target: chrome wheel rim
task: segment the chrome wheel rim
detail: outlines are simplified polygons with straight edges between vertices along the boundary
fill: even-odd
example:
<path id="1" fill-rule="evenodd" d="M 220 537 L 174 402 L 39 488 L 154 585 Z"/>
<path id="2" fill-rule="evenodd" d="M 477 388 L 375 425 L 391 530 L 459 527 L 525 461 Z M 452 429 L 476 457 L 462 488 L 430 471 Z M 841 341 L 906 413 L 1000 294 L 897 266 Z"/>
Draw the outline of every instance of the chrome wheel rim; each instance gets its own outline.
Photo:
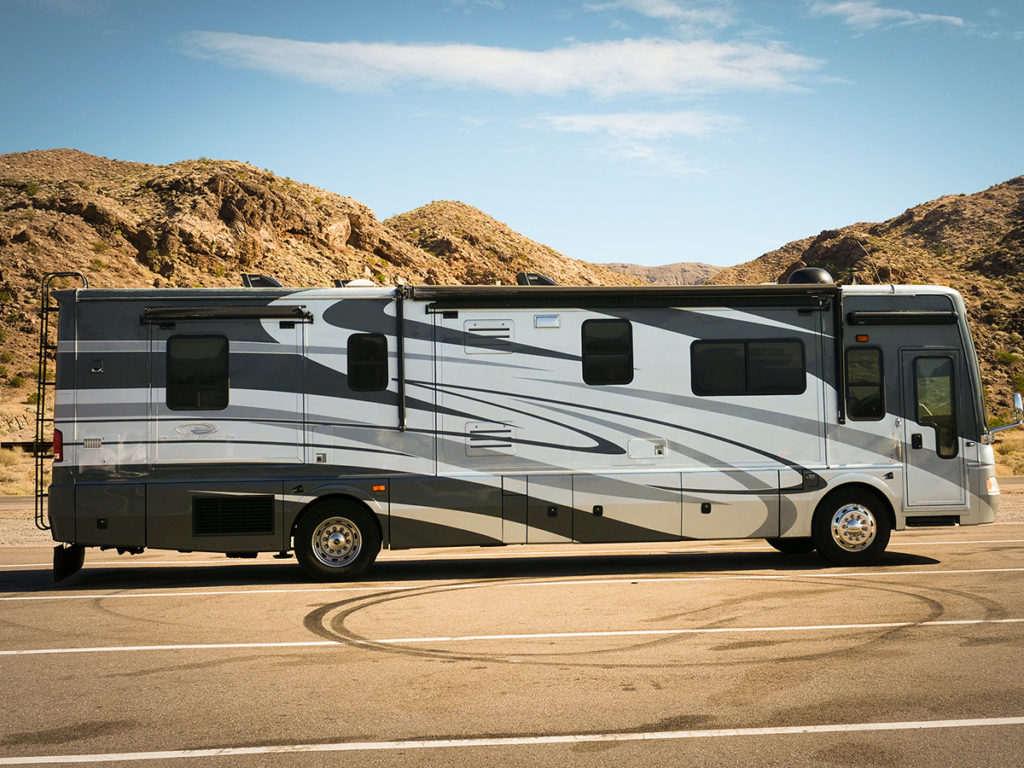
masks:
<path id="1" fill-rule="evenodd" d="M 314 531 L 312 537 L 312 551 L 318 561 L 328 567 L 338 568 L 350 565 L 358 556 L 362 548 L 362 538 L 358 527 L 349 519 L 342 517 L 330 517 L 321 522 Z"/>
<path id="2" fill-rule="evenodd" d="M 845 505 L 835 512 L 831 522 L 831 533 L 834 541 L 842 550 L 850 552 L 858 552 L 867 548 L 875 540 L 877 533 L 877 524 L 873 514 L 868 508 L 860 504 L 853 503 Z"/>

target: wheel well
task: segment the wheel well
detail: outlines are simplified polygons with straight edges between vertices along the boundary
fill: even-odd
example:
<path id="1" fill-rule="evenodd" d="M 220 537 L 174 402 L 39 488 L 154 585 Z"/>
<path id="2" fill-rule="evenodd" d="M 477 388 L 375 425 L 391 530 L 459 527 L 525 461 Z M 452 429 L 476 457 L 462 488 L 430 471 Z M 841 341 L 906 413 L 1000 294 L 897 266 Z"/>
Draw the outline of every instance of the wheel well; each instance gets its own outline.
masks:
<path id="1" fill-rule="evenodd" d="M 815 509 L 815 513 L 831 498 L 840 493 L 847 493 L 852 492 L 869 494 L 877 498 L 882 503 L 882 509 L 887 517 L 891 530 L 895 530 L 896 526 L 896 519 L 894 510 L 888 498 L 877 489 L 866 483 L 846 483 L 831 490 L 819 501 Z"/>
<path id="2" fill-rule="evenodd" d="M 303 507 L 295 517 L 291 525 L 290 532 L 290 536 L 294 538 L 297 527 L 300 521 L 310 510 L 323 504 L 329 503 L 333 501 L 342 501 L 348 503 L 353 503 L 362 507 L 369 513 L 377 528 L 381 541 L 384 542 L 384 533 L 377 513 L 362 500 L 354 496 L 340 493 L 333 493 L 318 498 L 310 502 Z"/>

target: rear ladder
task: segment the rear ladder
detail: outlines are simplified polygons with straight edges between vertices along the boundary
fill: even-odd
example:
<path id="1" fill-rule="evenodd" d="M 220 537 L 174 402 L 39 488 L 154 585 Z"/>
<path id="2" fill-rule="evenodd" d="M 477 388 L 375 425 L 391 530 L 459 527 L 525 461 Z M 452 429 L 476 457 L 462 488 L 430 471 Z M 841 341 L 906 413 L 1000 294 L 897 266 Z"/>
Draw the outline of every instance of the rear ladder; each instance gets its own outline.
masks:
<path id="1" fill-rule="evenodd" d="M 50 319 L 60 308 L 51 300 L 54 283 L 65 278 L 74 278 L 81 282 L 83 288 L 90 287 L 87 278 L 79 272 L 57 272 L 44 275 L 41 282 L 40 315 L 40 330 L 38 354 L 35 435 L 34 445 L 35 525 L 42 530 L 50 530 L 45 505 L 48 494 L 46 482 L 46 461 L 53 458 L 52 449 L 47 449 L 47 428 L 54 423 L 54 418 L 47 415 L 49 390 L 55 386 L 55 381 L 50 381 L 49 370 L 51 354 L 56 351 L 57 345 L 51 338 L 51 326 Z"/>

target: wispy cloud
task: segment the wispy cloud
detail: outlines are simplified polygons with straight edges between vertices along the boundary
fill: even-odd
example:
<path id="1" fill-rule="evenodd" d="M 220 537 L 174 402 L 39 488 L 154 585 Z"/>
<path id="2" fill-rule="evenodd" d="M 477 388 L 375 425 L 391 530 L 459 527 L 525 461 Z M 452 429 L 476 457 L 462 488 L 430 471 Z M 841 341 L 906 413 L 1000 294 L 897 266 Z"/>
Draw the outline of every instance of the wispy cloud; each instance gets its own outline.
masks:
<path id="1" fill-rule="evenodd" d="M 685 41 L 645 38 L 593 43 L 574 43 L 563 47 L 540 51 L 466 44 L 406 44 L 353 42 L 321 43 L 230 33 L 200 31 L 188 34 L 182 41 L 185 53 L 241 67 L 267 71 L 347 91 L 375 91 L 403 85 L 412 85 L 554 95 L 579 92 L 603 98 L 627 95 L 688 96 L 733 91 L 777 91 L 798 89 L 804 77 L 822 66 L 820 60 L 796 54 L 775 43 L 720 43 L 707 40 Z"/>
<path id="2" fill-rule="evenodd" d="M 698 163 L 694 162 L 685 154 L 676 150 L 662 146 L 643 144 L 627 144 L 611 144 L 601 149 L 601 154 L 614 161 L 621 161 L 644 168 L 647 175 L 667 177 L 680 177 L 706 173 L 706 168 Z"/>
<path id="3" fill-rule="evenodd" d="M 560 115 L 541 118 L 540 124 L 554 131 L 593 135 L 598 142 L 593 151 L 614 160 L 642 164 L 648 171 L 660 175 L 682 176 L 703 172 L 702 168 L 693 162 L 673 144 L 672 139 L 705 137 L 736 129 L 742 122 L 738 118 L 701 111 L 676 111 L 672 112 L 634 112 Z"/>
<path id="4" fill-rule="evenodd" d="M 677 0 L 609 0 L 605 2 L 595 2 L 585 3 L 584 7 L 590 11 L 624 10 L 632 11 L 646 17 L 668 21 L 724 27 L 733 24 L 735 20 L 731 7 L 732 3 L 724 0 L 699 4 Z"/>
<path id="5" fill-rule="evenodd" d="M 560 132 L 605 134 L 618 140 L 628 141 L 664 139 L 681 136 L 698 137 L 735 129 L 741 122 L 738 118 L 701 111 L 676 111 L 672 112 L 631 112 L 604 114 L 577 114 L 542 117 L 541 123 Z"/>
<path id="6" fill-rule="evenodd" d="M 449 7 L 460 8 L 469 13 L 473 7 L 481 6 L 495 10 L 505 10 L 505 3 L 501 0 L 448 0 Z"/>
<path id="7" fill-rule="evenodd" d="M 14 0 L 22 5 L 33 6 L 57 13 L 74 16 L 101 16 L 107 13 L 113 4 L 113 0 Z"/>
<path id="8" fill-rule="evenodd" d="M 837 16 L 847 25 L 859 31 L 864 31 L 886 27 L 932 25 L 939 24 L 965 28 L 967 22 L 961 17 L 916 12 L 902 9 L 883 7 L 878 4 L 877 0 L 846 0 L 839 2 L 827 2 L 816 0 L 810 4 L 810 13 L 819 16 Z"/>

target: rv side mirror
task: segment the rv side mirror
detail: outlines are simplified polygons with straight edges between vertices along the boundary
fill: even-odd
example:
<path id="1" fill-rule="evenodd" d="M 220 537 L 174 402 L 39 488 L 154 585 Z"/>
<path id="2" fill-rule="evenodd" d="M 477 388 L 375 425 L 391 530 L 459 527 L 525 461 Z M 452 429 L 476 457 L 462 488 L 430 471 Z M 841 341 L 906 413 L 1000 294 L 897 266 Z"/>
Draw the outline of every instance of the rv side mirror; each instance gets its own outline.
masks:
<path id="1" fill-rule="evenodd" d="M 986 434 L 982 436 L 982 444 L 992 444 L 993 440 L 993 435 L 997 432 L 1013 428 L 1024 427 L 1024 399 L 1020 393 L 1014 393 L 1013 398 L 1013 403 L 1016 421 L 1015 423 L 989 429 Z"/>

